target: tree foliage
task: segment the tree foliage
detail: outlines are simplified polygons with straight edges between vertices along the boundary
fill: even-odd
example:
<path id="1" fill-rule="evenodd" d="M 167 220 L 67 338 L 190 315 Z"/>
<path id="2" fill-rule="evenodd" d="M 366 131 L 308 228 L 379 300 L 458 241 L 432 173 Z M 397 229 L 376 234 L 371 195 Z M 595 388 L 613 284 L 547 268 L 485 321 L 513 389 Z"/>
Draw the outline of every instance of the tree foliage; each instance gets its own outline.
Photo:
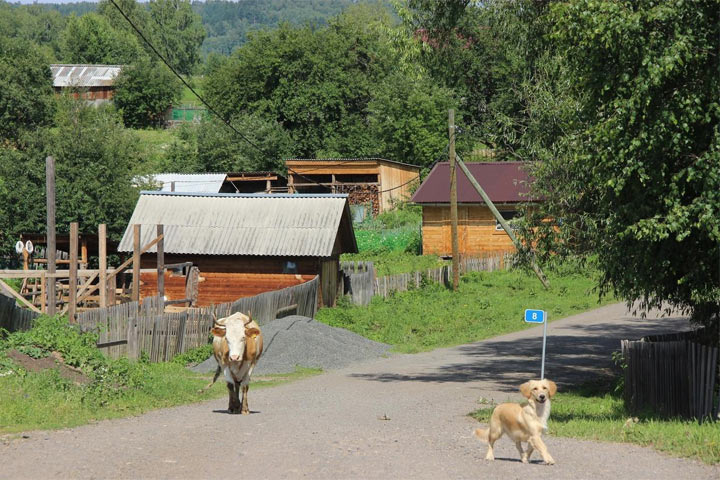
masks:
<path id="1" fill-rule="evenodd" d="M 46 58 L 33 43 L 18 42 L 11 39 L 0 37 L 0 144 L 16 144 L 21 131 L 48 124 L 53 111 L 53 93 L 50 69 Z"/>
<path id="2" fill-rule="evenodd" d="M 39 128 L 24 134 L 17 148 L 0 148 L 0 176 L 4 183 L 4 189 L 0 187 L 0 204 L 5 205 L 6 211 L 0 222 L 0 252 L 9 253 L 21 232 L 43 232 L 45 223 L 45 157 L 53 154 L 56 162 L 56 221 L 59 232 L 67 232 L 70 221 L 79 221 L 81 231 L 95 231 L 98 223 L 107 223 L 110 239 L 119 240 L 126 226 L 138 195 L 133 183 L 134 166 L 141 163 L 142 155 L 136 137 L 124 128 L 120 118 L 110 107 L 99 108 L 87 106 L 81 101 L 64 98 L 61 103 L 54 128 Z"/>
<path id="3" fill-rule="evenodd" d="M 558 233 L 573 249 L 595 254 L 604 274 L 601 287 L 629 300 L 641 300 L 644 306 L 659 306 L 663 300 L 690 309 L 706 320 L 720 308 L 720 137 L 720 12 L 716 1 L 614 1 L 578 0 L 554 5 L 551 10 L 552 41 L 566 53 L 567 79 L 577 87 L 577 120 L 562 140 L 564 155 L 537 168 L 540 192 L 547 197 L 548 214 L 564 221 Z"/>
<path id="4" fill-rule="evenodd" d="M 165 65 L 152 62 L 142 57 L 133 63 L 123 68 L 115 80 L 115 94 L 113 98 L 114 103 L 121 112 L 126 126 L 139 128 L 157 126 L 162 123 L 166 111 L 179 99 L 182 87 L 180 82 L 169 70 Z"/>
<path id="5" fill-rule="evenodd" d="M 135 37 L 126 35 L 122 30 L 115 29 L 105 17 L 94 13 L 90 13 L 79 17 L 71 16 L 61 36 L 61 57 L 65 63 L 94 64 L 126 64 L 137 58 L 143 51 Z"/>

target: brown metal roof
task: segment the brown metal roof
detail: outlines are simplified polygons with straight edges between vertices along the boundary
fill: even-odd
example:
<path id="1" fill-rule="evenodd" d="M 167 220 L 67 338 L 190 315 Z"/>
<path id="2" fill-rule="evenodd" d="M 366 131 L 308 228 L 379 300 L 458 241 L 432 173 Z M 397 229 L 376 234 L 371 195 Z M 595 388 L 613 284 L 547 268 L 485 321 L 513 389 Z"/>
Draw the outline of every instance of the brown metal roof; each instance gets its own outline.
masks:
<path id="1" fill-rule="evenodd" d="M 482 162 L 478 163 L 466 163 L 469 170 L 494 203 L 516 203 L 531 200 L 527 195 L 529 191 L 529 184 L 532 180 L 523 168 L 528 164 L 522 162 Z M 416 203 L 450 203 L 450 181 L 449 162 L 438 162 L 410 200 Z M 457 172 L 458 203 L 484 203 L 463 172 L 458 167 Z"/>

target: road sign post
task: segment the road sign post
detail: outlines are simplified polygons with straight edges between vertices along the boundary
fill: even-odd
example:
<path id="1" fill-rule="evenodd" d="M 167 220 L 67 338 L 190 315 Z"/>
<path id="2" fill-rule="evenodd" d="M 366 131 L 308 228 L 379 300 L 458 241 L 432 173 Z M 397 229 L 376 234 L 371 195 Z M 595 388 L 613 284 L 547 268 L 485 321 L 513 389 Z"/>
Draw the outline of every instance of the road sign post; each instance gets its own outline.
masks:
<path id="1" fill-rule="evenodd" d="M 544 379 L 544 371 L 545 357 L 546 345 L 547 323 L 546 312 L 542 310 L 526 309 L 525 312 L 525 322 L 530 323 L 541 323 L 544 325 L 543 330 L 542 355 L 541 364 L 541 379 Z"/>

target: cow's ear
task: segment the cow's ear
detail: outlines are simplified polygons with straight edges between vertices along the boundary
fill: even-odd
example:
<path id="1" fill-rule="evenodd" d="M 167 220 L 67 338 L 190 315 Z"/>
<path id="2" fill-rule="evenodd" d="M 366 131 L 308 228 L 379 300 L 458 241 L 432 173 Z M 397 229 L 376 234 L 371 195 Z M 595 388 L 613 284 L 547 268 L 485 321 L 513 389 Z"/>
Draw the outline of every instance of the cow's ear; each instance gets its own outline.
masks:
<path id="1" fill-rule="evenodd" d="M 219 337 L 224 337 L 227 329 L 219 327 L 216 326 L 211 329 L 211 332 L 214 336 Z"/>
<path id="2" fill-rule="evenodd" d="M 252 327 L 250 328 L 246 328 L 245 333 L 246 337 L 253 338 L 257 337 L 260 333 L 260 330 L 256 328 Z"/>
<path id="3" fill-rule="evenodd" d="M 529 381 L 524 383 L 519 387 L 521 394 L 527 398 L 530 398 L 531 394 L 531 385 L 530 387 L 531 382 Z"/>

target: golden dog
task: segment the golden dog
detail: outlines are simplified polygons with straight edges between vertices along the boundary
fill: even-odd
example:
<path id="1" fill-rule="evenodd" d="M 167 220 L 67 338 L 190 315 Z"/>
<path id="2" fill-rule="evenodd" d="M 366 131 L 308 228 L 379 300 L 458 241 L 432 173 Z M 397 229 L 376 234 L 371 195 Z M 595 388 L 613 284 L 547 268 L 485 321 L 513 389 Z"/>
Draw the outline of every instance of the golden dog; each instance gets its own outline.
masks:
<path id="1" fill-rule="evenodd" d="M 507 403 L 500 404 L 493 410 L 488 429 L 476 429 L 474 434 L 489 445 L 486 460 L 494 460 L 493 447 L 494 443 L 505 433 L 514 441 L 519 452 L 523 463 L 527 463 L 534 450 L 538 450 L 544 462 L 549 465 L 555 463 L 541 437 L 542 432 L 547 430 L 547 421 L 550 415 L 551 404 L 550 399 L 555 395 L 557 388 L 554 382 L 545 379 L 528 381 L 520 386 L 520 391 L 528 400 L 527 404 Z M 523 451 L 521 442 L 528 442 L 527 451 Z"/>

